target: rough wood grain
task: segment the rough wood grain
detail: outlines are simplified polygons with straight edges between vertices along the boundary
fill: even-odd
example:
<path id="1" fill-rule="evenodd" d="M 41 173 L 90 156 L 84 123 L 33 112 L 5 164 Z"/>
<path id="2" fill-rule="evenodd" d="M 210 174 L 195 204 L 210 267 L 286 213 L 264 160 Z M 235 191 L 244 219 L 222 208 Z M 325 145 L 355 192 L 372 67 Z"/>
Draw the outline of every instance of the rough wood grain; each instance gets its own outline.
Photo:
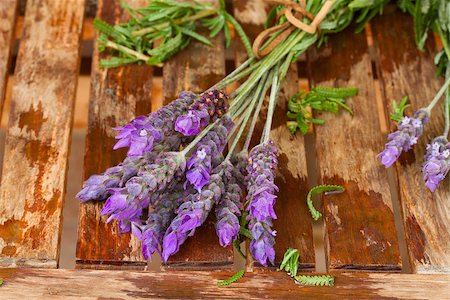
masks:
<path id="1" fill-rule="evenodd" d="M 387 175 L 386 171 L 375 156 L 383 146 L 384 137 L 381 133 L 375 98 L 371 63 L 365 34 L 353 34 L 354 29 L 350 28 L 344 32 L 331 36 L 327 45 L 318 50 L 314 49 L 309 54 L 309 64 L 311 85 L 338 87 L 359 87 L 359 94 L 347 102 L 354 111 L 354 117 L 345 112 L 335 115 L 328 113 L 319 113 L 315 116 L 326 121 L 325 125 L 315 127 L 319 180 L 321 184 L 336 184 L 344 186 L 346 191 L 339 195 L 324 196 L 324 218 L 325 224 L 328 265 L 330 269 L 400 270 L 401 263 Z"/>
<path id="2" fill-rule="evenodd" d="M 176 99 L 179 93 L 184 90 L 188 90 L 199 93 L 207 89 L 223 78 L 225 74 L 225 59 L 224 40 L 222 34 L 212 40 L 214 47 L 207 46 L 196 41 L 192 41 L 190 45 L 184 50 L 165 63 L 163 70 L 163 91 L 164 99 L 163 103 L 167 104 Z M 210 216 L 206 221 L 205 224 L 196 230 L 195 235 L 187 239 L 178 253 L 171 257 L 168 264 L 164 267 L 189 269 L 227 267 L 231 266 L 233 259 L 233 252 L 231 247 L 223 248 L 220 245 L 215 230 L 215 217 Z M 218 1 L 213 0 L 207 0 L 217 6 Z"/>
<path id="3" fill-rule="evenodd" d="M 84 0 L 74 0 L 68 1 L 58 0 L 28 0 L 23 36 L 18 56 L 12 95 L 12 109 L 10 114 L 4 156 L 0 194 L 0 266 L 57 267 L 59 256 L 59 248 L 63 200 L 65 192 L 66 173 L 79 61 Z"/>
<path id="4" fill-rule="evenodd" d="M 145 65 L 132 65 L 110 69 L 101 69 L 98 65 L 99 60 L 106 57 L 107 53 L 99 53 L 95 50 L 93 58 L 93 67 L 91 77 L 91 97 L 89 113 L 89 121 L 86 148 L 84 175 L 85 179 L 94 174 L 99 173 L 123 160 L 127 149 L 113 152 L 112 148 L 115 143 L 113 127 L 127 123 L 136 116 L 149 113 L 151 109 L 152 68 Z M 103 202 L 88 202 L 80 205 L 80 218 L 76 260 L 79 267 L 105 267 L 101 265 L 113 268 L 143 268 L 146 264 L 142 257 L 139 242 L 128 234 L 119 234 L 116 223 L 106 224 L 106 217 L 102 217 L 100 213 Z M 121 8 L 118 1 L 98 1 L 97 16 L 110 24 L 124 22 L 127 16 Z M 145 0 L 126 1 L 135 6 L 147 4 Z"/>
<path id="5" fill-rule="evenodd" d="M 18 0 L 2 0 L 0 3 L 0 68 L 0 112 L 2 111 L 6 89 L 6 82 L 7 82 L 13 42 L 14 32 L 14 27 L 15 23 L 18 4 Z"/>
<path id="6" fill-rule="evenodd" d="M 286 124 L 287 100 L 299 90 L 297 66 L 293 64 L 289 70 L 279 97 L 275 113 L 271 137 L 277 146 L 280 153 L 276 183 L 280 190 L 275 208 L 278 219 L 274 221 L 274 228 L 277 232 L 275 248 L 276 254 L 276 263 L 280 263 L 288 247 L 299 249 L 301 268 L 313 268 L 315 261 L 311 218 L 306 203 L 306 196 L 309 191 L 304 140 L 302 135 L 292 136 L 287 129 Z M 246 30 L 252 41 L 262 30 L 267 14 L 268 4 L 262 0 L 241 1 L 235 0 L 233 4 L 236 18 Z M 246 58 L 246 53 L 241 43 L 236 46 L 236 59 L 238 64 L 243 62 Z M 262 117 L 255 135 L 259 141 L 259 135 L 266 119 Z"/>
<path id="7" fill-rule="evenodd" d="M 396 165 L 404 223 L 409 251 L 410 261 L 414 272 L 421 273 L 450 272 L 450 185 L 448 179 L 444 181 L 434 194 L 429 191 L 423 182 L 421 168 L 426 144 L 443 133 L 444 123 L 441 106 L 439 104 L 432 112 L 431 122 L 427 124 L 424 134 L 412 151 L 402 154 L 400 161 Z M 387 116 L 392 110 L 392 100 L 408 95 L 412 104 L 412 108 L 408 110 L 408 114 L 428 104 L 439 89 L 442 82 L 435 75 L 435 67 L 433 61 L 435 51 L 434 42 L 430 41 L 425 52 L 417 51 L 414 39 L 413 23 L 410 17 L 391 7 L 385 11 L 382 17 L 376 19 L 372 25 L 376 47 L 379 54 L 377 64 L 382 88 L 382 92 Z M 391 130 L 395 130 L 395 123 L 390 121 Z M 401 44 L 401 51 L 397 48 Z"/>
<path id="8" fill-rule="evenodd" d="M 224 287 L 217 287 L 216 282 L 230 277 L 232 272 L 167 272 L 163 273 L 147 272 L 80 270 L 26 270 L 2 269 L 0 273 L 0 277 L 6 281 L 0 288 L 1 294 L 5 299 L 133 299 L 139 298 L 152 299 L 284 299 L 419 299 L 447 299 L 450 282 L 450 275 L 387 274 L 383 273 L 345 273 L 337 275 L 334 287 L 302 286 L 295 284 L 292 278 L 282 272 L 246 273 L 242 279 L 232 285 Z"/>

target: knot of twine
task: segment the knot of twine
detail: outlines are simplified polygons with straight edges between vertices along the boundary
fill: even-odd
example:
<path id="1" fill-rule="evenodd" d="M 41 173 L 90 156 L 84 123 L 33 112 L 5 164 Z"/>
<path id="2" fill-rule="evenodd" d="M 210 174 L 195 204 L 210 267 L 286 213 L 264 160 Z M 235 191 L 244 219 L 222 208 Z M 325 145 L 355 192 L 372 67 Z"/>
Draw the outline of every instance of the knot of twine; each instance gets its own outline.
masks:
<path id="1" fill-rule="evenodd" d="M 280 25 L 276 25 L 261 32 L 256 38 L 252 47 L 254 54 L 257 58 L 261 58 L 267 55 L 286 38 L 288 37 L 291 32 L 298 28 L 310 34 L 314 34 L 319 31 L 319 26 L 326 16 L 330 9 L 333 1 L 331 0 L 326 1 L 316 16 L 313 15 L 305 9 L 306 5 L 306 0 L 300 0 L 300 3 L 293 2 L 289 0 L 268 0 L 266 1 L 285 6 L 285 8 L 277 14 L 276 21 L 278 21 L 280 17 L 284 15 L 288 21 Z M 274 33 L 280 31 L 282 32 L 275 38 L 263 49 L 261 49 L 264 42 Z M 301 21 L 304 16 L 312 22 L 308 24 Z"/>

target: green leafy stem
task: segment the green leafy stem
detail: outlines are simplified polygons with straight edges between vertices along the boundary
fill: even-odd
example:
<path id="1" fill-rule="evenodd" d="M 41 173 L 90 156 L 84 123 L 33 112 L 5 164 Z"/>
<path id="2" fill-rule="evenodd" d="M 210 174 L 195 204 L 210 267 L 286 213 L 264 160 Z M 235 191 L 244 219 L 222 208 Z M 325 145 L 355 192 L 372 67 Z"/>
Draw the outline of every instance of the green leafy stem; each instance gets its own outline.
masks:
<path id="1" fill-rule="evenodd" d="M 391 120 L 398 122 L 400 122 L 404 117 L 404 112 L 406 108 L 410 106 L 410 104 L 408 104 L 408 96 L 404 96 L 398 105 L 394 99 L 393 104 L 393 111 L 390 116 Z"/>
<path id="2" fill-rule="evenodd" d="M 312 201 L 312 197 L 317 194 L 322 193 L 331 193 L 329 192 L 339 193 L 343 192 L 345 190 L 344 187 L 337 185 L 320 185 L 315 187 L 310 190 L 307 196 L 307 204 L 311 214 L 312 218 L 317 221 L 317 220 L 321 218 L 322 214 L 315 208 Z"/>
<path id="3" fill-rule="evenodd" d="M 288 104 L 288 111 L 287 116 L 291 120 L 287 122 L 287 126 L 291 133 L 295 134 L 298 129 L 304 134 L 307 133 L 311 124 L 316 124 L 321 125 L 325 123 L 325 120 L 317 119 L 312 117 L 312 110 L 330 112 L 336 114 L 339 110 L 341 108 L 353 115 L 352 109 L 346 105 L 346 102 L 349 97 L 355 96 L 358 92 L 358 88 L 337 88 L 317 87 L 313 87 L 310 92 L 301 91 L 289 99 Z"/>
<path id="4" fill-rule="evenodd" d="M 335 278 L 334 276 L 328 275 L 299 275 L 294 277 L 295 281 L 299 283 L 304 285 L 321 286 L 334 286 Z"/>
<path id="5" fill-rule="evenodd" d="M 244 276 L 245 272 L 244 270 L 240 270 L 229 278 L 225 280 L 217 282 L 217 285 L 220 286 L 227 286 L 235 282 L 240 279 Z"/>

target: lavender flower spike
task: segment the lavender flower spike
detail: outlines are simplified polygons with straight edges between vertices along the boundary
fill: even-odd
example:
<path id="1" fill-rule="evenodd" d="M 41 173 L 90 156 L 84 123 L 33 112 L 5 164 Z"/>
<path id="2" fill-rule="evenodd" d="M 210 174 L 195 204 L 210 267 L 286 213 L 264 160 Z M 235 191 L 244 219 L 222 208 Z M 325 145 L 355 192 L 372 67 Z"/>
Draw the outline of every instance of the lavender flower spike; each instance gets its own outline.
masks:
<path id="1" fill-rule="evenodd" d="M 75 196 L 83 202 L 91 200 L 105 200 L 112 193 L 111 188 L 120 188 L 124 186 L 127 181 L 138 173 L 139 168 L 143 166 L 145 163 L 149 163 L 154 157 L 147 155 L 145 156 L 138 156 L 128 157 L 120 164 L 110 168 L 100 175 L 94 175 L 84 182 L 84 186 L 80 192 Z"/>
<path id="2" fill-rule="evenodd" d="M 243 208 L 242 199 L 242 190 L 239 185 L 237 177 L 235 175 L 235 167 L 227 161 L 224 179 L 225 186 L 225 190 L 219 203 L 216 208 L 216 215 L 217 221 L 215 226 L 220 245 L 224 247 L 229 246 L 237 236 L 240 228 L 239 217 Z"/>
<path id="3" fill-rule="evenodd" d="M 204 92 L 189 108 L 188 113 L 183 115 L 178 118 L 175 124 L 175 129 L 186 136 L 194 136 L 201 132 L 202 128 L 206 126 L 208 123 L 216 121 L 217 118 L 221 118 L 227 110 L 227 105 L 228 97 L 225 92 L 217 90 L 211 90 L 213 91 Z"/>
<path id="4" fill-rule="evenodd" d="M 274 207 L 276 197 L 275 192 L 279 190 L 274 183 L 275 175 L 275 170 L 277 163 L 277 150 L 272 141 L 259 145 L 252 149 L 249 155 L 247 170 L 248 172 L 248 194 L 247 198 L 250 202 L 248 207 L 250 223 L 249 224 L 249 229 L 253 237 L 250 246 L 251 253 L 256 260 L 263 265 L 267 265 L 267 259 L 273 264 L 275 255 L 274 247 L 275 239 L 274 241 L 275 232 L 271 230 L 272 223 L 272 219 L 276 218 Z"/>
<path id="5" fill-rule="evenodd" d="M 192 155 L 187 164 L 188 171 L 186 175 L 187 180 L 200 192 L 203 187 L 209 180 L 212 168 L 217 167 L 218 162 L 221 160 L 221 154 L 226 144 L 228 132 L 233 127 L 233 121 L 228 117 L 226 116 L 207 133 L 200 141 L 197 146 L 197 150 Z"/>
<path id="6" fill-rule="evenodd" d="M 175 151 L 181 137 L 175 130 L 175 121 L 180 116 L 186 113 L 194 101 L 197 96 L 193 93 L 189 92 L 181 92 L 178 99 L 160 109 L 156 112 L 152 113 L 147 116 L 141 116 L 137 117 L 128 124 L 124 126 L 112 128 L 120 132 L 115 138 L 119 140 L 114 147 L 114 150 L 124 147 L 129 147 L 128 156 L 136 156 L 153 151 L 156 145 L 161 145 L 163 150 Z"/>
<path id="7" fill-rule="evenodd" d="M 445 137 L 439 137 L 434 139 L 431 143 L 427 145 L 425 157 L 425 161 L 422 167 L 423 177 L 427 187 L 429 188 L 431 192 L 434 192 L 440 183 L 446 176 L 450 170 L 450 144 Z"/>
<path id="8" fill-rule="evenodd" d="M 428 122 L 429 118 L 429 112 L 425 109 L 420 109 L 415 113 L 413 118 L 405 117 L 399 122 L 398 130 L 388 135 L 388 142 L 386 145 L 384 150 L 377 156 L 381 161 L 383 165 L 387 168 L 391 166 L 398 158 L 403 151 L 408 151 L 416 144 L 418 139 L 423 132 L 424 124 Z"/>
<path id="9" fill-rule="evenodd" d="M 224 188 L 222 180 L 222 169 L 220 165 L 211 176 L 210 180 L 206 188 L 205 188 L 199 193 L 189 195 L 186 200 L 177 210 L 177 215 L 171 223 L 165 234 L 163 241 L 163 261 L 167 262 L 168 258 L 179 251 L 180 246 L 185 242 L 188 236 L 192 236 L 197 228 L 202 225 L 208 216 L 214 204 L 218 202 L 223 192 Z"/>

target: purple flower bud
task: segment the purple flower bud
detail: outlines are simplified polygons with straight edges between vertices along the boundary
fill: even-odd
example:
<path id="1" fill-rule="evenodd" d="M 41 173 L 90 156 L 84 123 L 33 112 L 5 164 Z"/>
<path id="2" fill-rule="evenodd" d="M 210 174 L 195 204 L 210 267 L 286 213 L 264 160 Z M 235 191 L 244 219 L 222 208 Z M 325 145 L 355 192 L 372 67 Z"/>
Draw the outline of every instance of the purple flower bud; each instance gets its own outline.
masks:
<path id="1" fill-rule="evenodd" d="M 429 118 L 428 119 L 429 113 L 424 109 L 420 109 L 415 113 L 413 118 L 405 117 L 399 122 L 398 130 L 388 135 L 388 142 L 386 145 L 384 150 L 377 156 L 386 168 L 391 166 L 398 158 L 402 152 L 411 150 L 412 146 L 416 144 L 418 139 L 423 132 L 424 124 L 428 122 Z"/>
<path id="2" fill-rule="evenodd" d="M 217 118 L 221 118 L 225 114 L 227 107 L 228 96 L 224 92 L 217 90 L 213 90 L 202 94 L 189 108 L 188 114 L 178 117 L 176 124 L 176 130 L 187 136 L 192 136 L 200 133 L 201 129 L 211 122 L 215 122 Z"/>
<path id="3" fill-rule="evenodd" d="M 252 234 L 253 239 L 250 244 L 250 250 L 254 259 L 263 265 L 267 267 L 267 259 L 274 265 L 275 253 L 274 246 L 275 242 L 275 238 L 276 232 L 270 229 L 272 225 L 271 221 L 259 222 L 254 220 L 250 220 L 249 229 Z"/>
<path id="4" fill-rule="evenodd" d="M 428 144 L 426 150 L 425 161 L 422 167 L 423 177 L 427 187 L 433 192 L 434 192 L 440 183 L 447 175 L 450 169 L 450 144 L 445 137 L 438 137 L 431 142 L 431 144 Z"/>

